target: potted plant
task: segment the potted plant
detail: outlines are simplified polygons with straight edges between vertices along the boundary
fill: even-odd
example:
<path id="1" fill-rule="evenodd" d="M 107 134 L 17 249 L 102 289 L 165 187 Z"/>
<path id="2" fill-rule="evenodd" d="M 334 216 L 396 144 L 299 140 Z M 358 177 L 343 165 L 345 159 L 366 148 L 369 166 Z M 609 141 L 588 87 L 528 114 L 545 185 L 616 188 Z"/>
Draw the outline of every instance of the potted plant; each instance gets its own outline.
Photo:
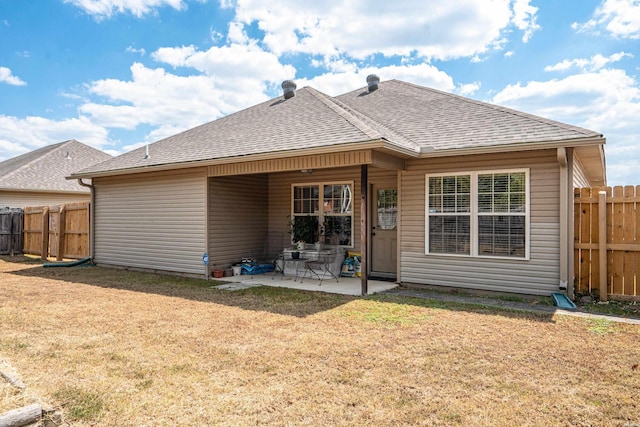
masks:
<path id="1" fill-rule="evenodd" d="M 318 241 L 320 233 L 318 218 L 314 216 L 296 216 L 292 218 L 288 217 L 289 234 L 290 232 L 292 239 L 295 244 L 297 249 L 300 250 L 304 249 L 305 243 L 313 243 Z"/>

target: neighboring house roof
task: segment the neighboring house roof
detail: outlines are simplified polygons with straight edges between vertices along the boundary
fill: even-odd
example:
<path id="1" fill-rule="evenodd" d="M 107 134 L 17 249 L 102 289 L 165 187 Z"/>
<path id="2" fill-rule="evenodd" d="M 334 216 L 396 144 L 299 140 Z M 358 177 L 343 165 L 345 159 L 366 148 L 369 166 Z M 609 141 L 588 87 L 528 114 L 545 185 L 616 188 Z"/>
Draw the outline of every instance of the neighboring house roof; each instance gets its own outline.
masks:
<path id="1" fill-rule="evenodd" d="M 595 145 L 605 143 L 601 134 L 588 130 L 482 102 L 396 80 L 378 83 L 380 89 L 370 92 L 365 87 L 333 98 L 310 87 L 301 88 L 290 99 L 276 98 L 116 157 L 106 162 L 82 170 L 73 175 L 86 177 L 143 171 L 150 168 L 182 166 L 190 164 L 234 160 L 245 161 L 258 156 L 274 157 L 295 155 L 321 150 L 331 151 L 352 149 L 365 144 L 395 151 L 403 157 L 419 157 L 423 155 L 451 155 L 528 146 L 551 146 L 591 144 Z"/>
<path id="2" fill-rule="evenodd" d="M 80 185 L 75 181 L 68 181 L 65 177 L 82 168 L 110 159 L 113 156 L 74 140 L 63 142 L 47 146 L 7 160 L 0 162 L 0 190 L 23 191 L 63 192 L 76 193 L 88 193 L 89 189 Z"/>

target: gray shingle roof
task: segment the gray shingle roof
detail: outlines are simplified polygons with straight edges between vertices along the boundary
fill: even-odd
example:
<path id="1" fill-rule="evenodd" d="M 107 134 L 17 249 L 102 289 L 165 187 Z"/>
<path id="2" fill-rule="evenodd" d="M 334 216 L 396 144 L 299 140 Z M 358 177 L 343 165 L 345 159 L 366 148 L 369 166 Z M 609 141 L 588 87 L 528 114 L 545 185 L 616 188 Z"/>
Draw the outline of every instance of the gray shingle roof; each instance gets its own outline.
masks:
<path id="1" fill-rule="evenodd" d="M 333 98 L 309 87 L 302 88 L 290 99 L 276 98 L 154 143 L 149 146 L 150 158 L 145 159 L 145 146 L 97 165 L 82 170 L 77 174 L 87 176 L 100 173 L 119 171 L 125 172 L 146 167 L 283 152 L 294 150 L 319 149 L 382 140 L 401 150 L 419 153 L 422 146 L 442 151 L 464 148 L 477 148 L 526 143 L 563 141 L 577 139 L 600 137 L 598 133 L 524 113 L 396 80 L 380 82 L 379 90 L 369 93 L 365 87 Z"/>
<path id="2" fill-rule="evenodd" d="M 110 155 L 73 139 L 63 142 L 47 146 L 7 160 L 0 162 L 0 189 L 8 190 L 77 192 L 86 193 L 90 191 L 86 188 L 81 186 L 75 181 L 67 181 L 65 177 L 82 168 L 110 159 Z"/>
<path id="3" fill-rule="evenodd" d="M 452 94 L 395 80 L 380 83 L 378 90 L 370 93 L 365 90 L 358 90 L 338 96 L 337 100 L 374 121 L 383 124 L 387 129 L 397 132 L 420 147 L 431 147 L 437 150 L 486 147 L 509 144 L 560 141 L 574 139 L 597 137 L 602 135 L 592 131 L 506 108 L 473 100 Z"/>

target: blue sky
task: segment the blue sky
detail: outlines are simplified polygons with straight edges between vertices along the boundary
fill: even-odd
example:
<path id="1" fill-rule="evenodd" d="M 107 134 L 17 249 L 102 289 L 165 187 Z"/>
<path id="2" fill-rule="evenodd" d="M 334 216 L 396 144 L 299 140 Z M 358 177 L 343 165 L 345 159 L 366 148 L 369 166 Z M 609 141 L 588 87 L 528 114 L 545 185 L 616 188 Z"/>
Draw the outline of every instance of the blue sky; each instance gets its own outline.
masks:
<path id="1" fill-rule="evenodd" d="M 280 82 L 293 78 L 299 87 L 311 86 L 332 96 L 366 86 L 365 76 L 374 72 L 383 80 L 398 79 L 521 110 L 604 133 L 606 139 L 607 172 L 610 185 L 640 184 L 640 85 L 638 81 L 640 46 L 640 0 L 393 0 L 324 0 L 320 2 L 239 0 L 0 0 L 0 161 L 48 145 L 73 138 L 113 154 L 119 154 L 280 95 Z"/>

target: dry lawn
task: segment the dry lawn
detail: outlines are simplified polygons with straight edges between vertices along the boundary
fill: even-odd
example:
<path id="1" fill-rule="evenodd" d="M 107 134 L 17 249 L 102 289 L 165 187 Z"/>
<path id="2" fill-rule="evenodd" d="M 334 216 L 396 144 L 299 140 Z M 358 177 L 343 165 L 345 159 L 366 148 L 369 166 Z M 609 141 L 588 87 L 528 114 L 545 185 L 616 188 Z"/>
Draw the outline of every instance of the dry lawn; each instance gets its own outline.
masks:
<path id="1" fill-rule="evenodd" d="M 0 413 L 36 401 L 62 411 L 66 425 L 135 426 L 213 425 L 338 426 L 462 425 L 467 426 L 626 426 L 640 424 L 640 326 L 570 317 L 526 314 L 481 307 L 388 296 L 358 298 L 263 287 L 233 292 L 210 288 L 211 282 L 93 267 L 45 268 L 21 258 L 0 257 L 0 358 L 14 368 L 28 388 L 20 392 L 0 380 Z"/>

